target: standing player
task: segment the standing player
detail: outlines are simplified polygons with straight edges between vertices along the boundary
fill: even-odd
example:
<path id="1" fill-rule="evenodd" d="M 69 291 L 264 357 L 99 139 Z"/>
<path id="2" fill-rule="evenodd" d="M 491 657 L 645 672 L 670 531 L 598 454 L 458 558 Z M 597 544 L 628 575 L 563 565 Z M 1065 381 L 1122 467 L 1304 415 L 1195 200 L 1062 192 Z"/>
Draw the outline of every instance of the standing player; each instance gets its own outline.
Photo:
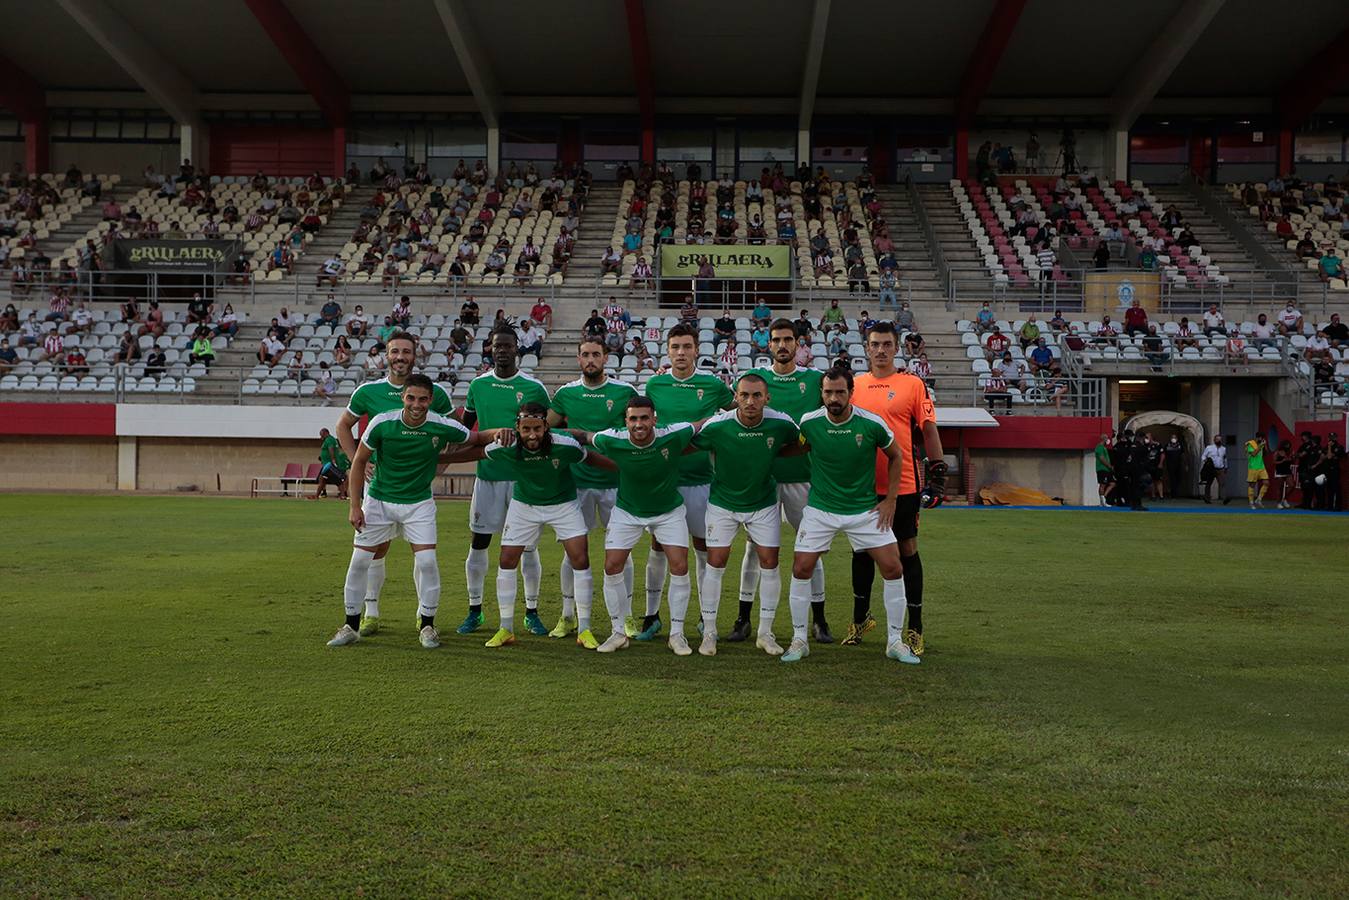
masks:
<path id="1" fill-rule="evenodd" d="M 899 445 L 899 457 L 904 465 L 893 523 L 900 554 L 908 606 L 908 628 L 904 635 L 906 644 L 920 657 L 924 650 L 922 617 L 923 573 L 917 542 L 919 509 L 937 507 L 943 500 L 947 468 L 936 423 L 935 409 L 925 383 L 919 378 L 895 367 L 894 362 L 898 349 L 898 335 L 893 322 L 879 321 L 868 331 L 865 342 L 870 371 L 857 378 L 852 403 L 883 418 Z M 870 554 L 854 553 L 852 570 L 854 613 L 844 644 L 860 644 L 863 635 L 876 624 L 869 607 L 876 566 Z M 913 450 L 915 430 L 920 432 L 927 460 L 925 487 L 920 495 L 917 458 Z M 882 495 L 888 482 L 890 461 L 883 455 L 876 456 L 876 496 Z"/>
<path id="2" fill-rule="evenodd" d="M 703 424 L 693 446 L 711 451 L 713 472 L 706 518 L 707 564 L 699 590 L 703 635 L 699 651 L 704 656 L 716 655 L 717 635 L 716 626 L 722 583 L 733 540 L 743 526 L 751 542 L 745 553 L 756 555 L 762 566 L 760 616 L 756 646 L 775 657 L 783 652 L 772 633 L 773 621 L 782 587 L 778 571 L 781 517 L 777 487 L 772 472 L 780 453 L 799 448 L 798 428 L 789 415 L 765 408 L 770 398 L 765 378 L 749 372 L 737 381 L 735 396 L 737 409 L 717 414 Z"/>
<path id="3" fill-rule="evenodd" d="M 698 357 L 697 330 L 692 325 L 681 323 L 668 330 L 667 350 L 671 363 L 670 371 L 652 377 L 645 386 L 645 394 L 653 401 L 656 412 L 664 427 L 701 421 L 734 406 L 734 397 L 729 387 L 713 374 L 699 371 L 696 367 Z M 696 572 L 700 586 L 707 559 L 706 526 L 705 520 L 712 476 L 711 458 L 705 450 L 687 455 L 681 462 L 679 476 L 679 492 L 683 499 L 687 528 L 693 539 Z M 662 627 L 659 617 L 661 591 L 664 584 L 667 558 L 661 551 L 663 542 L 653 537 L 652 550 L 647 559 L 646 578 L 647 605 L 641 631 L 635 636 L 639 640 L 652 640 Z"/>
<path id="4" fill-rule="evenodd" d="M 593 584 L 588 553 L 588 530 L 578 502 L 573 472 L 578 465 L 613 467 L 611 462 L 598 454 L 591 454 L 569 434 L 549 432 L 547 421 L 549 410 L 540 403 L 522 403 L 514 432 L 503 429 L 497 441 L 487 446 L 483 455 L 513 475 L 513 490 L 501 542 L 497 580 L 497 595 L 500 618 L 500 628 L 486 644 L 490 649 L 515 644 L 514 619 L 518 567 L 525 547 L 536 547 L 544 527 L 551 526 L 572 565 L 578 628 L 577 644 L 591 650 L 599 646 L 590 629 Z"/>
<path id="5" fill-rule="evenodd" d="M 766 380 L 769 394 L 768 408 L 789 415 L 798 425 L 806 414 L 821 407 L 821 383 L 823 375 L 819 370 L 797 367 L 795 360 L 798 349 L 798 334 L 791 320 L 779 318 L 770 327 L 770 348 L 773 358 L 772 367 L 751 370 Z M 773 475 L 778 485 L 778 496 L 785 520 L 798 530 L 809 492 L 810 462 L 803 456 L 781 456 L 774 462 Z M 748 635 L 750 614 L 755 587 L 760 577 L 759 556 L 747 548 L 742 565 L 738 618 L 728 641 L 744 640 Z M 824 565 L 820 559 L 812 576 L 812 636 L 819 643 L 833 643 L 833 638 L 824 615 L 825 586 Z"/>
<path id="6" fill-rule="evenodd" d="M 440 594 L 440 576 L 436 560 L 436 507 L 431 488 L 443 452 L 452 444 L 487 445 L 495 436 L 494 431 L 472 434 L 457 421 L 430 411 L 435 386 L 425 375 L 411 374 L 404 383 L 402 409 L 379 414 L 369 421 L 351 470 L 350 521 L 357 531 L 344 589 L 345 624 L 328 643 L 331 648 L 360 641 L 359 626 L 369 570 L 377 554 L 386 552 L 391 541 L 401 531 L 413 551 L 421 646 L 431 649 L 440 646 L 434 622 Z M 368 492 L 364 491 L 366 467 L 377 453 L 379 461 Z"/>
<path id="7" fill-rule="evenodd" d="M 372 418 L 380 413 L 403 410 L 402 390 L 414 367 L 418 342 L 415 336 L 405 331 L 396 331 L 387 339 L 385 352 L 388 372 L 385 378 L 360 385 L 353 393 L 336 426 L 336 435 L 343 453 L 353 460 L 357 452 L 357 443 L 353 430 L 362 417 Z M 376 556 L 369 568 L 369 582 L 366 589 L 364 612 L 360 625 L 361 636 L 375 635 L 379 627 L 379 599 L 386 573 L 385 564 L 386 545 Z M 452 410 L 452 402 L 443 388 L 435 384 L 429 412 L 447 416 Z M 375 453 L 371 461 L 377 465 L 378 459 Z M 367 482 L 371 472 L 365 472 Z"/>
<path id="8" fill-rule="evenodd" d="M 808 503 L 796 539 L 789 599 L 793 624 L 793 638 L 782 662 L 797 662 L 809 655 L 807 628 L 811 597 L 811 576 L 819 554 L 827 552 L 838 533 L 846 534 L 855 553 L 866 553 L 881 569 L 888 630 L 886 656 L 911 665 L 921 662 L 904 642 L 905 586 L 896 538 L 892 530 L 903 462 L 898 444 L 883 419 L 848 402 L 854 391 L 852 373 L 838 367 L 825 374 L 822 389 L 823 409 L 807 414 L 801 422 L 801 433 L 810 450 L 811 484 Z M 881 452 L 889 463 L 885 494 L 877 499 L 873 483 L 875 453 Z"/>
<path id="9" fill-rule="evenodd" d="M 1262 508 L 1268 485 L 1268 476 L 1264 456 L 1267 449 L 1266 438 L 1258 433 L 1244 444 L 1248 462 L 1248 500 L 1252 509 Z"/>
<path id="10" fill-rule="evenodd" d="M 518 371 L 518 337 L 513 329 L 507 327 L 494 330 L 489 341 L 494 369 L 473 379 L 469 386 L 462 421 L 465 426 L 493 429 L 514 427 L 521 405 L 530 401 L 548 406 L 549 398 L 545 386 L 532 376 Z M 478 461 L 470 509 L 471 546 L 465 564 L 469 612 L 456 631 L 464 635 L 476 631 L 483 623 L 482 603 L 484 584 L 489 564 L 487 552 L 494 534 L 499 534 L 503 529 L 513 489 L 509 470 L 493 459 Z M 540 636 L 549 633 L 539 617 L 537 606 L 542 572 L 536 546 L 529 546 L 522 555 L 526 609 L 525 628 L 532 633 Z"/>
<path id="11" fill-rule="evenodd" d="M 697 426 L 687 422 L 660 428 L 652 400 L 639 396 L 629 399 L 625 411 L 625 429 L 612 429 L 595 434 L 583 433 L 586 440 L 616 464 L 619 474 L 616 502 L 606 533 L 604 595 L 612 626 L 612 633 L 597 649 L 604 653 L 628 648 L 630 642 L 625 630 L 625 618 L 631 614 L 630 599 L 624 592 L 623 570 L 632 550 L 645 531 L 664 545 L 670 573 L 671 632 L 667 644 L 676 655 L 687 656 L 692 652 L 682 631 L 691 592 L 688 571 L 688 526 L 679 485 L 680 459 L 697 433 Z"/>
<path id="12" fill-rule="evenodd" d="M 577 359 L 582 377 L 558 388 L 553 397 L 548 422 L 552 428 L 566 427 L 592 432 L 623 427 L 627 401 L 636 395 L 636 389 L 628 383 L 608 378 L 604 371 L 609 354 L 599 337 L 586 337 L 578 344 Z M 616 472 L 579 464 L 571 468 L 588 533 L 599 524 L 607 529 L 616 498 L 618 479 Z M 573 616 L 575 607 L 574 571 L 569 557 L 564 555 L 561 571 L 562 615 L 549 636 L 556 638 L 565 637 L 578 626 Z M 633 564 L 630 556 L 624 570 L 626 595 L 630 604 L 633 585 Z"/>

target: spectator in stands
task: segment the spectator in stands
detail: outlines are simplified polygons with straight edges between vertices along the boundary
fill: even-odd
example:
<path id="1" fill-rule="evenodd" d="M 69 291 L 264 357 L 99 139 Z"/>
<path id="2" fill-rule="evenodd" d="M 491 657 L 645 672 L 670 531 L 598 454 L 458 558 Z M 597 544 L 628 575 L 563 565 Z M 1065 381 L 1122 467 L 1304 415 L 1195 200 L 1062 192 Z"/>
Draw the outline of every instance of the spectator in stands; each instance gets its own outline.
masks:
<path id="1" fill-rule="evenodd" d="M 283 306 L 276 317 L 272 319 L 271 327 L 277 331 L 278 338 L 284 341 L 288 341 L 294 332 L 302 323 L 299 317 L 292 315 L 287 308 Z"/>
<path id="2" fill-rule="evenodd" d="M 924 354 L 926 350 L 926 345 L 925 340 L 919 332 L 915 331 L 911 331 L 904 335 L 903 343 L 905 355 L 911 358 Z"/>
<path id="3" fill-rule="evenodd" d="M 291 351 L 294 354 L 286 370 L 287 378 L 301 381 L 308 378 L 309 368 L 309 363 L 302 348 L 302 342 L 298 340 L 292 344 Z"/>
<path id="4" fill-rule="evenodd" d="M 530 312 L 530 318 L 542 328 L 546 332 L 552 330 L 553 320 L 553 310 L 543 297 L 538 297 Z"/>
<path id="5" fill-rule="evenodd" d="M 370 348 L 363 362 L 363 368 L 368 378 L 375 378 L 384 370 L 385 364 L 381 347 L 377 345 Z"/>
<path id="6" fill-rule="evenodd" d="M 1131 337 L 1140 334 L 1147 334 L 1149 327 L 1148 316 L 1146 311 L 1141 305 L 1139 300 L 1135 298 L 1125 312 L 1125 334 Z"/>
<path id="7" fill-rule="evenodd" d="M 341 324 L 342 316 L 342 308 L 335 298 L 335 294 L 329 293 L 314 324 L 336 327 Z"/>
<path id="8" fill-rule="evenodd" d="M 1279 312 L 1277 317 L 1279 333 L 1285 336 L 1302 333 L 1304 322 L 1302 314 L 1296 307 L 1294 301 L 1290 299 L 1286 303 L 1285 307 Z"/>
<path id="9" fill-rule="evenodd" d="M 55 365 L 63 364 L 65 356 L 65 347 L 63 338 L 58 331 L 47 332 L 42 344 L 42 348 L 37 358 L 37 362 L 51 362 Z"/>
<path id="10" fill-rule="evenodd" d="M 768 353 L 770 334 L 767 320 L 758 320 L 754 328 L 751 333 L 751 346 L 754 353 L 759 354 Z"/>
<path id="11" fill-rule="evenodd" d="M 733 337 L 725 343 L 717 360 L 717 369 L 719 373 L 734 375 L 739 369 L 739 349 L 737 340 Z"/>
<path id="12" fill-rule="evenodd" d="M 985 401 L 991 413 L 997 403 L 1002 403 L 1006 414 L 1011 415 L 1011 396 L 1007 381 L 1000 367 L 994 367 L 992 371 L 983 378 L 983 392 Z"/>
<path id="13" fill-rule="evenodd" d="M 848 270 L 848 282 L 850 294 L 865 294 L 870 292 L 870 287 L 867 268 L 863 260 L 859 259 L 852 263 Z"/>
<path id="14" fill-rule="evenodd" d="M 199 363 L 205 364 L 208 368 L 215 359 L 215 351 L 212 345 L 212 336 L 209 327 L 203 325 L 196 328 L 189 353 L 189 361 L 194 364 Z"/>
<path id="15" fill-rule="evenodd" d="M 974 320 L 974 327 L 976 334 L 981 336 L 995 328 L 995 315 L 992 309 L 989 301 L 984 301 Z"/>
<path id="16" fill-rule="evenodd" d="M 1342 263 L 1332 245 L 1327 245 L 1326 251 L 1320 258 L 1318 265 L 1319 276 L 1322 281 L 1327 283 L 1332 279 L 1341 279 L 1345 277 Z"/>
<path id="17" fill-rule="evenodd" d="M 640 374 L 645 368 L 650 368 L 653 373 L 658 367 L 656 359 L 652 355 L 645 342 L 638 336 L 632 336 L 627 349 L 627 353 L 635 358 L 635 371 Z"/>
<path id="18" fill-rule="evenodd" d="M 167 356 L 163 348 L 155 344 L 145 356 L 144 375 L 158 379 L 164 375 L 167 369 Z"/>
<path id="19" fill-rule="evenodd" d="M 915 331 L 919 330 L 915 317 L 912 311 L 910 302 L 906 300 L 902 304 L 895 316 L 894 321 L 897 329 L 902 333 L 908 331 Z"/>
<path id="20" fill-rule="evenodd" d="M 1295 252 L 1298 257 L 1302 259 L 1316 259 L 1321 255 L 1317 249 L 1316 244 L 1310 231 L 1306 231 L 1295 247 Z"/>
<path id="21" fill-rule="evenodd" d="M 1309 362 L 1318 359 L 1323 359 L 1328 362 L 1333 362 L 1334 358 L 1331 349 L 1331 344 L 1323 329 L 1317 329 L 1313 336 L 1307 340 L 1304 350 L 1304 356 Z"/>
<path id="22" fill-rule="evenodd" d="M 845 321 L 844 311 L 839 306 L 839 300 L 833 299 L 825 310 L 821 318 L 821 327 L 838 325 L 842 325 Z"/>
<path id="23" fill-rule="evenodd" d="M 1011 342 L 1009 337 L 1002 332 L 999 325 L 994 324 L 991 331 L 984 340 L 985 357 L 990 363 L 1000 357 L 1010 346 Z"/>
<path id="24" fill-rule="evenodd" d="M 460 320 L 456 319 L 450 332 L 448 339 L 450 343 L 450 353 L 453 354 L 457 353 L 464 354 L 468 352 L 472 336 L 470 332 L 465 328 Z"/>
<path id="25" fill-rule="evenodd" d="M 586 337 L 603 338 L 608 329 L 606 320 L 600 315 L 598 309 L 592 309 L 590 315 L 583 325 L 582 334 Z"/>
<path id="26" fill-rule="evenodd" d="M 1203 315 L 1203 327 L 1205 335 L 1210 337 L 1215 334 L 1227 335 L 1227 331 L 1224 318 L 1216 304 L 1210 304 L 1207 311 Z"/>
<path id="27" fill-rule="evenodd" d="M 140 358 L 141 352 L 137 337 L 129 330 L 124 332 L 113 359 L 113 363 L 124 363 L 129 364 Z"/>
<path id="28" fill-rule="evenodd" d="M 1188 348 L 1198 348 L 1198 336 L 1195 329 L 1190 323 L 1187 317 L 1182 317 L 1178 325 L 1174 340 L 1177 349 L 1182 351 Z"/>
<path id="29" fill-rule="evenodd" d="M 7 337 L 0 337 L 0 376 L 8 375 L 19 362 L 17 351 L 11 346 Z"/>
<path id="30" fill-rule="evenodd" d="M 332 397 L 337 393 L 337 383 L 328 363 L 324 361 L 319 363 L 319 371 L 315 380 L 314 397 L 323 400 L 323 405 L 329 405 Z"/>
<path id="31" fill-rule="evenodd" d="M 214 306 L 197 291 L 188 303 L 186 313 L 186 321 L 190 324 L 203 324 L 211 322 Z"/>
<path id="32" fill-rule="evenodd" d="M 1325 325 L 1323 330 L 1332 347 L 1339 348 L 1349 345 L 1349 327 L 1341 322 L 1340 313 L 1332 313 L 1329 324 Z"/>
<path id="33" fill-rule="evenodd" d="M 1262 350 L 1268 347 L 1277 347 L 1277 341 L 1275 337 L 1275 327 L 1268 320 L 1266 314 L 1262 313 L 1257 316 L 1257 322 L 1251 329 L 1252 346 L 1258 350 Z"/>
<path id="34" fill-rule="evenodd" d="M 1245 362 L 1246 341 L 1240 332 L 1235 330 L 1227 336 L 1224 348 L 1224 363 L 1232 365 Z"/>
<path id="35" fill-rule="evenodd" d="M 19 315 L 17 310 L 13 303 L 7 303 L 0 315 L 0 333 L 14 331 L 18 330 L 19 324 Z"/>
<path id="36" fill-rule="evenodd" d="M 1142 340 L 1144 356 L 1152 365 L 1154 371 L 1160 371 L 1160 367 L 1171 360 L 1171 353 L 1165 350 L 1165 341 L 1158 333 L 1156 325 L 1148 325 L 1146 334 Z"/>
<path id="37" fill-rule="evenodd" d="M 70 299 L 64 287 L 58 287 L 49 298 L 49 309 L 43 321 L 61 323 L 70 317 Z"/>
<path id="38" fill-rule="evenodd" d="M 1096 270 L 1101 271 L 1109 269 L 1111 256 L 1110 250 L 1106 242 L 1103 240 L 1098 242 L 1093 255 L 1093 265 Z"/>
<path id="39" fill-rule="evenodd" d="M 651 285 L 654 276 L 651 268 L 644 256 L 639 256 L 633 271 L 629 287 L 636 288 L 640 286 L 646 287 Z"/>
<path id="40" fill-rule="evenodd" d="M 364 313 L 362 305 L 358 304 L 354 309 L 353 313 L 347 316 L 345 326 L 347 335 L 356 338 L 364 338 L 367 334 L 370 324 L 370 317 Z"/>
<path id="41" fill-rule="evenodd" d="M 1059 362 L 1048 345 L 1044 337 L 1038 337 L 1028 356 L 1028 362 L 1031 373 L 1037 376 L 1048 374 L 1059 374 L 1061 370 Z"/>
<path id="42" fill-rule="evenodd" d="M 404 329 L 410 327 L 412 316 L 412 309 L 409 295 L 402 295 L 397 303 L 390 312 L 390 317 L 395 325 Z"/>
<path id="43" fill-rule="evenodd" d="M 270 329 L 260 342 L 256 355 L 260 364 L 264 364 L 273 369 L 283 358 L 288 351 L 285 344 L 275 329 Z"/>
<path id="44" fill-rule="evenodd" d="M 526 355 L 533 354 L 536 358 L 542 354 L 543 334 L 539 329 L 535 328 L 532 320 L 527 318 L 517 331 L 518 341 L 518 355 L 522 360 Z"/>
<path id="45" fill-rule="evenodd" d="M 815 328 L 813 323 L 809 316 L 808 309 L 802 309 L 798 318 L 793 323 L 798 342 L 809 342 L 814 336 Z"/>
<path id="46" fill-rule="evenodd" d="M 1107 315 L 1102 317 L 1102 321 L 1096 328 L 1093 343 L 1109 345 L 1115 344 L 1118 332 L 1115 326 L 1111 321 L 1110 317 Z"/>
<path id="47" fill-rule="evenodd" d="M 1041 335 L 1041 331 L 1035 315 L 1032 313 L 1017 332 L 1017 339 L 1023 351 L 1040 340 Z"/>
<path id="48" fill-rule="evenodd" d="M 480 319 L 480 314 L 479 307 L 474 297 L 469 295 L 461 306 L 460 315 L 460 320 L 464 326 L 471 327 L 475 327 L 479 325 Z"/>
<path id="49" fill-rule="evenodd" d="M 615 248 L 611 246 L 607 250 L 601 259 L 601 264 L 602 274 L 615 273 L 621 270 L 622 262 L 622 254 Z"/>
<path id="50" fill-rule="evenodd" d="M 687 294 L 685 298 L 684 302 L 680 309 L 680 321 L 696 327 L 699 317 L 699 310 L 693 294 Z"/>
<path id="51" fill-rule="evenodd" d="M 831 357 L 837 358 L 841 356 L 847 359 L 847 345 L 845 335 L 845 331 L 840 328 L 840 330 L 833 331 L 827 341 L 826 346 L 827 353 Z"/>
<path id="52" fill-rule="evenodd" d="M 164 317 L 157 300 L 150 300 L 149 309 L 145 317 L 145 321 L 137 331 L 137 337 L 148 335 L 157 338 L 164 334 L 165 328 Z"/>
<path id="53" fill-rule="evenodd" d="M 1014 358 L 1009 350 L 1004 352 L 1000 360 L 994 362 L 991 368 L 994 373 L 999 373 L 1006 382 L 1024 392 L 1028 386 L 1027 377 L 1030 373 L 1025 361 Z"/>

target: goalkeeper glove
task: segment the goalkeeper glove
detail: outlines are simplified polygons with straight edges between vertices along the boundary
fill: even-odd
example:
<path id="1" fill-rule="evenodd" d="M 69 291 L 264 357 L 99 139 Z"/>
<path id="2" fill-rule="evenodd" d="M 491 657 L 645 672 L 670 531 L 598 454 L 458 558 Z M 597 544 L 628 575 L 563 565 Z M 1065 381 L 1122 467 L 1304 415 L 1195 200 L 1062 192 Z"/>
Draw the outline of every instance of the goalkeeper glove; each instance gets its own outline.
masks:
<path id="1" fill-rule="evenodd" d="M 942 460 L 928 461 L 926 469 L 925 485 L 921 495 L 921 504 L 923 508 L 934 508 L 944 503 L 945 495 L 946 477 L 948 470 L 947 464 Z"/>

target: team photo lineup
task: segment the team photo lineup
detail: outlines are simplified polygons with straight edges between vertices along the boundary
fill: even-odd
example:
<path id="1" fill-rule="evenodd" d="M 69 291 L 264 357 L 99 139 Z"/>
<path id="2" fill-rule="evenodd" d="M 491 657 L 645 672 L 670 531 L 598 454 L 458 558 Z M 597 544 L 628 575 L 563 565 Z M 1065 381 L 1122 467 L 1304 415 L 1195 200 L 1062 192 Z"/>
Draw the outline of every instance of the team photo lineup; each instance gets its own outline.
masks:
<path id="1" fill-rule="evenodd" d="M 822 371 L 797 367 L 797 329 L 789 319 L 776 319 L 769 328 L 772 366 L 743 373 L 731 384 L 698 368 L 697 329 L 679 324 L 667 333 L 669 369 L 654 376 L 642 392 L 606 374 L 608 350 L 599 338 L 582 338 L 575 354 L 581 376 L 550 395 L 541 382 L 518 369 L 518 335 L 512 328 L 494 330 L 488 338 L 492 368 L 472 381 L 463 409 L 455 413 L 443 388 L 413 371 L 417 337 L 404 330 L 387 339 L 388 377 L 358 388 L 336 426 L 336 439 L 351 468 L 346 489 L 356 538 L 343 589 L 344 623 L 327 645 L 340 648 L 380 633 L 380 598 L 387 575 L 385 557 L 399 536 L 412 550 L 419 644 L 431 650 L 442 644 L 436 621 L 442 593 L 432 482 L 445 462 L 478 460 L 469 514 L 472 540 L 464 565 L 468 611 L 456 634 L 472 635 L 485 625 L 484 596 L 492 537 L 499 538 L 495 591 L 500 622 L 485 647 L 504 648 L 517 642 L 516 611 L 522 573 L 525 608 L 520 630 L 531 635 L 574 640 L 582 648 L 608 654 L 658 637 L 668 575 L 668 648 L 679 657 L 693 654 L 684 628 L 696 588 L 698 653 L 714 657 L 718 647 L 717 618 L 733 541 L 743 531 L 746 541 L 736 622 L 726 641 L 748 641 L 755 594 L 759 602 L 755 647 L 787 664 L 808 657 L 811 643 L 835 642 L 825 615 L 824 558 L 839 535 L 849 543 L 855 602 L 842 643 L 856 646 L 878 623 L 869 606 L 877 568 L 881 572 L 886 658 L 917 666 L 925 649 L 922 619 L 922 568 L 917 543 L 920 510 L 941 504 L 946 473 L 933 403 L 923 380 L 895 367 L 900 335 L 892 322 L 876 322 L 864 337 L 869 371 L 856 377 L 844 366 Z M 541 618 L 539 543 L 549 532 L 563 547 L 560 612 L 551 630 Z M 784 650 L 772 630 L 782 591 L 781 524 L 786 520 L 796 533 L 787 582 L 792 637 Z M 649 535 L 642 616 L 634 616 L 634 548 Z M 589 535 L 598 526 L 604 530 L 601 579 L 592 574 Z M 601 641 L 592 628 L 597 582 L 610 630 Z"/>

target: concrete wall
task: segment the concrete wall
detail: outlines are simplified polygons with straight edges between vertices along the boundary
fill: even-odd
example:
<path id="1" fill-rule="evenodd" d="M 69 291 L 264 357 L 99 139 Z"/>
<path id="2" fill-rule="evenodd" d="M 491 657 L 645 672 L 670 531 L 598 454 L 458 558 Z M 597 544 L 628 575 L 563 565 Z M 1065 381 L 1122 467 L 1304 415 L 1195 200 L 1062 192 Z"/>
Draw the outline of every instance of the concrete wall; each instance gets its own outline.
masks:
<path id="1" fill-rule="evenodd" d="M 280 475 L 289 461 L 307 464 L 317 461 L 318 441 L 235 439 L 161 438 L 139 438 L 137 451 L 137 485 L 140 490 L 175 491 L 191 485 L 208 492 L 215 492 L 218 474 L 223 492 L 236 493 L 248 492 L 251 477 Z"/>
<path id="2" fill-rule="evenodd" d="M 991 482 L 1001 482 L 1039 490 L 1053 497 L 1062 497 L 1069 505 L 1083 504 L 1083 459 L 1090 456 L 1079 450 L 1012 450 L 980 448 L 970 450 L 970 455 L 975 471 L 974 492 Z"/>
<path id="3" fill-rule="evenodd" d="M 32 489 L 45 490 L 114 490 L 117 486 L 117 439 L 109 437 L 2 436 L 0 440 L 0 490 Z"/>
<path id="4" fill-rule="evenodd" d="M 85 173 L 118 174 L 125 176 L 139 176 L 147 164 L 153 165 L 158 173 L 169 171 L 176 174 L 179 161 L 179 142 L 153 143 L 70 141 L 52 140 L 50 147 L 50 165 L 53 172 L 64 172 L 73 161 Z"/>

